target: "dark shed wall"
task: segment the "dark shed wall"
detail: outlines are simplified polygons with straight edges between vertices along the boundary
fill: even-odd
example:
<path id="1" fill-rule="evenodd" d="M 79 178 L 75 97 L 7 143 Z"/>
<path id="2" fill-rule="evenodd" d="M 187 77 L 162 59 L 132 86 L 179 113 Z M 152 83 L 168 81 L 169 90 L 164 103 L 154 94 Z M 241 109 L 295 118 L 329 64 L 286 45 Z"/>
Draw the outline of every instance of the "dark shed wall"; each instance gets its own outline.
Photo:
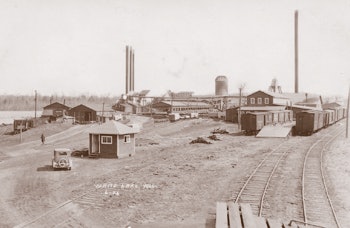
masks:
<path id="1" fill-rule="evenodd" d="M 92 121 L 97 121 L 97 115 L 96 111 L 89 108 L 83 105 L 82 105 L 75 107 L 70 110 L 69 113 L 70 116 L 74 116 L 76 121 L 81 122 L 79 123 L 84 123 Z"/>

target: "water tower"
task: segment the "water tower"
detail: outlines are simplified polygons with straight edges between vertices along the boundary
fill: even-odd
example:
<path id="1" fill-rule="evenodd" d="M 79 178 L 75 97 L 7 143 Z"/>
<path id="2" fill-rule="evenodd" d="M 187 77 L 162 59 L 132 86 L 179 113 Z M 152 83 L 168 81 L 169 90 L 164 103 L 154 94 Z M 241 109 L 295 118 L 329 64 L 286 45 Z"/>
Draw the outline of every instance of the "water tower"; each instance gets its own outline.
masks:
<path id="1" fill-rule="evenodd" d="M 220 96 L 227 96 L 228 94 L 228 80 L 226 76 L 217 76 L 215 80 L 215 95 Z"/>

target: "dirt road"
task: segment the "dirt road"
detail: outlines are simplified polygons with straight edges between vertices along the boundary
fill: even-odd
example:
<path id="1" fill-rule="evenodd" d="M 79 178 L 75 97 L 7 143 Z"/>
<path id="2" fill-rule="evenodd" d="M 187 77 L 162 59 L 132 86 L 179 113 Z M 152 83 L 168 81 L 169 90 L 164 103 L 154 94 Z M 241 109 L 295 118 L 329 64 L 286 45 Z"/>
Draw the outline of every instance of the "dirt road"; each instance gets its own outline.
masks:
<path id="1" fill-rule="evenodd" d="M 19 145 L 11 144 L 6 146 L 6 141 L 0 140 L 2 159 L 0 163 L 0 179 L 2 187 L 0 191 L 0 227 L 87 227 L 124 227 L 128 224 L 145 224 L 155 222 L 165 224 L 182 224 L 191 227 L 210 227 L 215 217 L 215 202 L 219 200 L 229 201 L 231 195 L 245 177 L 254 167 L 263 155 L 284 139 L 266 139 L 236 135 L 236 125 L 209 119 L 197 119 L 195 120 L 186 120 L 173 123 L 160 123 L 152 125 L 137 135 L 135 156 L 123 159 L 93 159 L 73 157 L 73 167 L 71 171 L 53 171 L 50 166 L 53 148 L 58 147 L 79 148 L 88 146 L 88 133 L 90 125 L 80 126 L 45 126 L 46 131 L 50 127 L 52 136 L 47 136 L 47 145 L 41 145 L 38 136 L 43 129 L 36 129 L 26 134 L 26 141 Z M 220 141 L 208 140 L 213 144 L 189 144 L 190 141 L 199 137 L 208 137 L 215 128 L 226 129 L 231 134 L 219 135 Z M 55 134 L 53 127 L 60 133 Z"/>

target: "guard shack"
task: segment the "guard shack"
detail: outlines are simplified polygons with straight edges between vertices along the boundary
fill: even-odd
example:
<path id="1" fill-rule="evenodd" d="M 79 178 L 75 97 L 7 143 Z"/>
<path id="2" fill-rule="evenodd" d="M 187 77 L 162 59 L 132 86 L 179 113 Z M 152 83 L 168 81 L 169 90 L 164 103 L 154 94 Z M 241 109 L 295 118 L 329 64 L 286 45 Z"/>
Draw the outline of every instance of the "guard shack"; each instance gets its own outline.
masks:
<path id="1" fill-rule="evenodd" d="M 121 123 L 113 120 L 96 126 L 91 129 L 89 133 L 89 156 L 92 157 L 117 158 L 121 158 L 131 156 L 135 154 L 135 136 L 139 131 L 139 130 L 128 126 Z"/>

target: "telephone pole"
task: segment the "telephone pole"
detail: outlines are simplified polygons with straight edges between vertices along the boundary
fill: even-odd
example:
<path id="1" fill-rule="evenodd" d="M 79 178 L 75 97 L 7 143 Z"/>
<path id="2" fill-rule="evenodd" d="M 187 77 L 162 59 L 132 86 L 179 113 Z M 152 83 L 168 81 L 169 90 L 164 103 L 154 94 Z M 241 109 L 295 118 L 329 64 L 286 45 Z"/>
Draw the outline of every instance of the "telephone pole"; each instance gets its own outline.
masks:
<path id="1" fill-rule="evenodd" d="M 350 87 L 349 85 L 348 97 L 347 102 L 346 117 L 346 138 L 348 138 L 348 134 L 349 122 L 349 108 L 350 104 L 349 106 L 350 100 Z"/>
<path id="2" fill-rule="evenodd" d="M 37 104 L 37 90 L 35 90 L 35 120 L 36 118 Z"/>

